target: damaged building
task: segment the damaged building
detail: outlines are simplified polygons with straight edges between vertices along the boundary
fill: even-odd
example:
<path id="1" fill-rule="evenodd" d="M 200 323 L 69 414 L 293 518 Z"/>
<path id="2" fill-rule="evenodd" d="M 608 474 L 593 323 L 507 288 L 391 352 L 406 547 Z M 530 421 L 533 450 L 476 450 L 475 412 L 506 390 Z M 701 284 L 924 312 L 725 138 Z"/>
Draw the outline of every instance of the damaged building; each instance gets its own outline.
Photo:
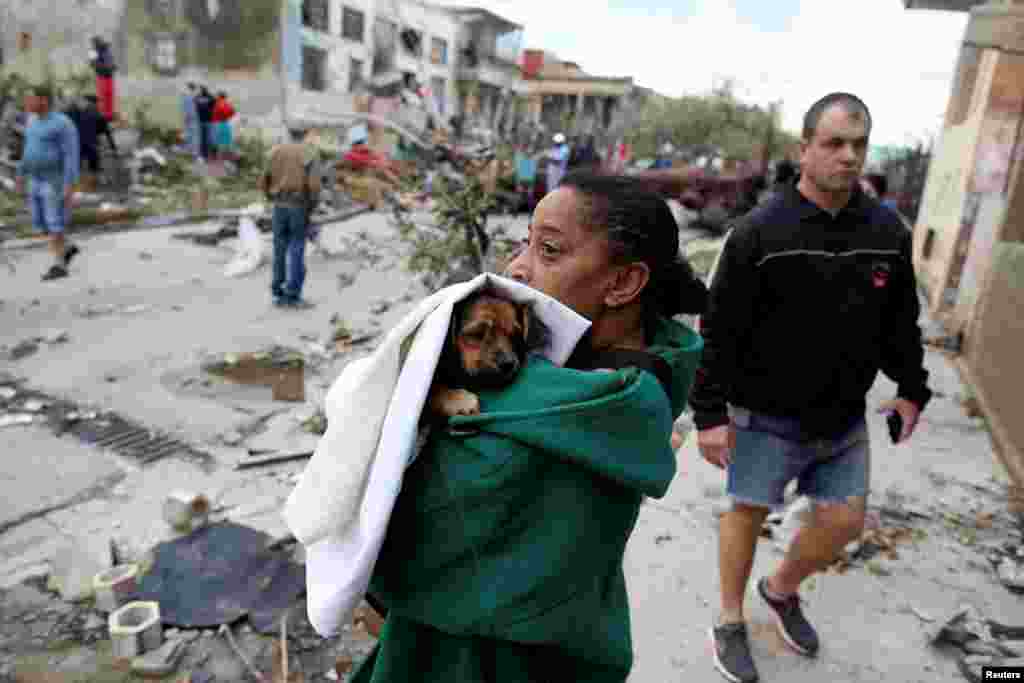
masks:
<path id="1" fill-rule="evenodd" d="M 631 123 L 639 105 L 649 91 L 635 86 L 632 78 L 601 77 L 585 73 L 578 64 L 562 59 L 550 52 L 542 50 L 525 50 L 523 54 L 523 71 L 525 90 L 529 103 L 529 115 L 532 121 L 551 131 L 560 131 L 572 134 L 594 134 L 600 138 L 619 138 Z"/>
<path id="2" fill-rule="evenodd" d="M 287 119 L 342 124 L 382 65 L 416 81 L 431 100 L 429 109 L 445 122 L 454 114 L 466 114 L 488 127 L 502 120 L 522 88 L 518 60 L 523 28 L 486 11 L 451 8 L 407 0 L 80 0 L 7 0 L 0 29 L 0 49 L 5 69 L 34 81 L 89 72 L 90 39 L 97 35 L 110 42 L 117 67 L 117 112 L 130 123 L 143 105 L 150 120 L 169 126 L 181 125 L 180 97 L 186 82 L 194 81 L 228 93 L 240 115 L 239 126 L 252 131 L 280 130 Z M 377 113 L 388 117 L 396 113 L 386 107 Z"/>
<path id="3" fill-rule="evenodd" d="M 447 8 L 448 12 L 458 21 L 459 27 L 456 69 L 458 96 L 458 109 L 470 126 L 506 131 L 525 117 L 526 111 L 524 100 L 525 89 L 519 62 L 522 51 L 523 27 L 487 10 L 479 8 Z"/>

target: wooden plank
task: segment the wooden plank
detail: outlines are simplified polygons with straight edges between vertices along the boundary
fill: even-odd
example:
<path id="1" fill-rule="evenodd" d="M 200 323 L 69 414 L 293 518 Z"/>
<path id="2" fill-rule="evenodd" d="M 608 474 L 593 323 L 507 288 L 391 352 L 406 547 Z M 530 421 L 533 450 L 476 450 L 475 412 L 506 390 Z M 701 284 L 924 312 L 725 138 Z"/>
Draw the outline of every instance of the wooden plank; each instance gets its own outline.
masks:
<path id="1" fill-rule="evenodd" d="M 267 465 L 292 461 L 311 457 L 315 451 L 304 451 L 288 454 L 280 454 L 258 457 L 252 457 L 239 461 L 235 466 L 235 470 L 242 470 Z"/>

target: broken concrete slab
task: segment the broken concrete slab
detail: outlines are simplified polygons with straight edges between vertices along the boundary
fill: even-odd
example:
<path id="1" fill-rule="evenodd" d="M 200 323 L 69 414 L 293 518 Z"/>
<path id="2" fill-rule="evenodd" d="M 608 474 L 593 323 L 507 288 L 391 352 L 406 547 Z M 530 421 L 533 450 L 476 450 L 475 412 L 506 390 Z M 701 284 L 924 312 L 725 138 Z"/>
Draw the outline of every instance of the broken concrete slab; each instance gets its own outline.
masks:
<path id="1" fill-rule="evenodd" d="M 7 360 L 15 362 L 19 361 L 32 355 L 38 351 L 39 345 L 35 340 L 23 340 L 6 350 L 5 356 Z"/>
<path id="2" fill-rule="evenodd" d="M 1012 590 L 1019 591 L 1024 590 L 1024 566 L 1009 557 L 1004 557 L 997 567 L 997 574 L 1000 581 L 1003 585 Z"/>
<path id="3" fill-rule="evenodd" d="M 15 426 L 20 426 L 32 424 L 35 420 L 35 416 L 28 413 L 15 413 L 11 414 L 0 415 L 0 428 L 3 428 Z"/>
<path id="4" fill-rule="evenodd" d="M 28 428 L 3 430 L 0 440 L 0 449 L 18 462 L 18 467 L 6 469 L 4 495 L 0 500 L 0 530 L 34 515 L 97 495 L 108 484 L 112 485 L 122 474 L 120 467 L 106 455 L 82 444 L 75 440 L 60 438 L 48 430 L 32 427 Z"/>
<path id="5" fill-rule="evenodd" d="M 162 678 L 169 675 L 177 669 L 187 649 L 187 642 L 178 638 L 166 642 L 160 647 L 141 656 L 135 657 L 132 661 L 131 668 L 132 672 L 147 678 Z"/>
<path id="6" fill-rule="evenodd" d="M 108 568 L 106 564 L 77 544 L 67 543 L 59 550 L 53 559 L 53 568 L 48 583 L 48 588 L 57 591 L 64 600 L 71 602 L 79 602 L 94 596 L 93 578 L 99 573 Z"/>
<path id="7" fill-rule="evenodd" d="M 53 598 L 29 584 L 19 584 L 11 587 L 4 595 L 4 608 L 5 616 L 12 619 L 16 619 L 28 613 L 37 611 L 51 602 Z"/>
<path id="8" fill-rule="evenodd" d="M 934 645 L 939 643 L 945 636 L 948 629 L 963 623 L 970 611 L 970 607 L 965 605 L 961 605 L 939 619 L 937 623 L 927 629 L 925 633 L 927 642 Z"/>

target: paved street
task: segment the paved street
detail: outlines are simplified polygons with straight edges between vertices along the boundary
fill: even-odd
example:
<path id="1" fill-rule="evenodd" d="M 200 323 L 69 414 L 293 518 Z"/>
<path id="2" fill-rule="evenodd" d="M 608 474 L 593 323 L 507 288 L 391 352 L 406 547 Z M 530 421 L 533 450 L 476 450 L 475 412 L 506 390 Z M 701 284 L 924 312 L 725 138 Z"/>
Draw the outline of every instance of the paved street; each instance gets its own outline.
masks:
<path id="1" fill-rule="evenodd" d="M 403 270 L 391 228 L 382 214 L 372 214 L 324 230 L 330 256 L 310 251 L 306 294 L 317 306 L 308 312 L 284 311 L 270 307 L 268 267 L 237 280 L 223 276 L 236 241 L 210 247 L 170 238 L 176 232 L 217 229 L 215 225 L 102 235 L 81 241 L 83 251 L 66 280 L 40 283 L 49 258 L 41 248 L 4 250 L 16 272 L 0 269 L 0 346 L 66 330 L 67 342 L 40 342 L 38 351 L 20 360 L 0 362 L 0 370 L 23 380 L 28 387 L 96 409 L 111 410 L 151 428 L 167 431 L 210 456 L 205 462 L 171 457 L 146 466 L 36 425 L 0 428 L 0 446 L 7 457 L 0 478 L 0 585 L 7 586 L 45 570 L 58 546 L 71 539 L 102 559 L 112 538 L 129 553 L 140 553 L 169 535 L 159 511 L 169 489 L 204 491 L 225 516 L 277 536 L 285 532 L 279 511 L 302 461 L 240 472 L 232 469 L 246 448 L 300 449 L 316 440 L 297 427 L 314 409 L 344 364 L 370 347 L 312 361 L 306 377 L 306 404 L 274 403 L 267 392 L 193 382 L 203 357 L 281 344 L 310 353 L 337 313 L 352 330 L 388 330 L 424 293 Z M 1024 625 L 1021 599 L 1000 585 L 984 556 L 985 543 L 1022 542 L 1006 513 L 1005 486 L 981 420 L 966 417 L 959 402 L 965 392 L 949 362 L 936 352 L 928 355 L 936 396 L 910 446 L 891 447 L 882 417 L 871 415 L 874 503 L 913 503 L 932 517 L 906 523 L 927 535 L 899 546 L 897 559 L 879 558 L 871 571 L 859 563 L 844 575 L 819 576 L 806 594 L 807 608 L 825 643 L 821 659 L 810 662 L 788 653 L 769 624 L 767 612 L 753 600 L 750 606 L 755 653 L 764 681 L 961 681 L 953 661 L 926 647 L 923 634 L 929 616 L 937 618 L 962 602 L 999 621 Z M 631 681 L 719 680 L 710 663 L 707 632 L 717 600 L 715 506 L 722 503 L 723 476 L 700 460 L 691 437 L 679 453 L 679 473 L 666 498 L 646 503 L 626 558 L 637 663 Z M 946 512 L 968 519 L 995 512 L 995 525 L 967 543 Z M 771 540 L 764 540 L 755 571 L 765 572 L 779 556 Z M 882 378 L 869 397 L 872 407 L 891 395 L 894 387 Z M 522 232 L 526 221 L 516 218 L 513 229 Z"/>

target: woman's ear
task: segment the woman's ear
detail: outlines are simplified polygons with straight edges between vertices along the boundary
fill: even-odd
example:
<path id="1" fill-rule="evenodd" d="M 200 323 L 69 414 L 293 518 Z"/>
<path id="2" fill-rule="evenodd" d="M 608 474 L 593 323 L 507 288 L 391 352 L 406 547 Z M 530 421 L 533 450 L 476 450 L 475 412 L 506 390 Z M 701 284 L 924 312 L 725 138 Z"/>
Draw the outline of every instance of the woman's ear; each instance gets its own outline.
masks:
<path id="1" fill-rule="evenodd" d="M 647 264 L 641 261 L 635 261 L 622 266 L 614 266 L 616 271 L 611 286 L 605 295 L 604 304 L 611 308 L 620 308 L 638 300 L 641 293 L 650 280 L 650 269 Z"/>

